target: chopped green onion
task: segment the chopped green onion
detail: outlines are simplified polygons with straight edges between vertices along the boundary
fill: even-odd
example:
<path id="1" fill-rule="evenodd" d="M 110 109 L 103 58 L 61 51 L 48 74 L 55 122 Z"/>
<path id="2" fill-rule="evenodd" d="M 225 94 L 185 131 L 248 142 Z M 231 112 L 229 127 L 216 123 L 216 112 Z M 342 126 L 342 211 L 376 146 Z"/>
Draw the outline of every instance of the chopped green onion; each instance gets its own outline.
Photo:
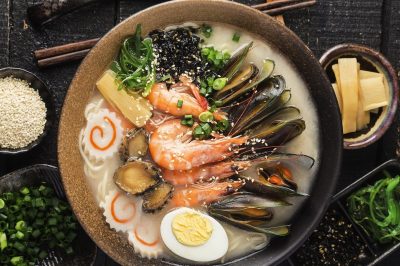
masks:
<path id="1" fill-rule="evenodd" d="M 1 232 L 0 235 L 0 248 L 2 252 L 5 248 L 6 248 L 8 244 L 7 243 L 7 235 L 5 233 Z"/>
<path id="2" fill-rule="evenodd" d="M 23 187 L 20 191 L 22 194 L 26 195 L 30 193 L 30 191 L 27 187 Z"/>
<path id="3" fill-rule="evenodd" d="M 46 251 L 42 250 L 42 252 L 41 250 L 38 256 L 40 259 L 43 259 L 47 257 L 48 253 Z"/>
<path id="4" fill-rule="evenodd" d="M 184 118 L 187 119 L 193 119 L 193 115 L 185 115 Z"/>
<path id="5" fill-rule="evenodd" d="M 57 219 L 53 218 L 51 218 L 48 220 L 48 224 L 51 225 L 57 225 Z"/>
<path id="6" fill-rule="evenodd" d="M 207 123 L 203 123 L 202 122 L 201 127 L 203 130 L 206 136 L 209 136 L 211 134 L 212 130 L 211 126 Z"/>
<path id="7" fill-rule="evenodd" d="M 0 209 L 4 208 L 5 204 L 4 200 L 2 199 L 0 199 Z"/>
<path id="8" fill-rule="evenodd" d="M 206 111 L 202 112 L 199 116 L 199 120 L 202 122 L 208 122 L 212 121 L 214 117 L 213 118 L 213 114 L 209 111 Z"/>
<path id="9" fill-rule="evenodd" d="M 178 108 L 182 108 L 183 104 L 183 100 L 179 99 L 181 100 L 178 100 L 177 105 Z"/>
<path id="10" fill-rule="evenodd" d="M 235 32 L 232 38 L 232 41 L 237 42 L 239 42 L 240 38 L 240 34 L 236 32 Z"/>
<path id="11" fill-rule="evenodd" d="M 18 265 L 22 264 L 24 260 L 22 256 L 14 256 L 16 257 L 12 257 L 10 261 L 12 265 Z"/>
<path id="12" fill-rule="evenodd" d="M 210 38 L 213 30 L 211 26 L 206 24 L 203 24 L 201 28 L 201 30 L 203 34 L 206 38 Z"/>
<path id="13" fill-rule="evenodd" d="M 227 78 L 217 78 L 213 83 L 212 88 L 213 86 L 213 89 L 218 91 L 224 88 L 227 82 Z"/>
<path id="14" fill-rule="evenodd" d="M 20 221 L 18 221 L 15 226 L 15 229 L 19 231 L 23 231 L 21 230 L 25 229 L 26 225 L 24 221 L 22 220 Z"/>
<path id="15" fill-rule="evenodd" d="M 23 239 L 24 237 L 24 233 L 20 232 L 22 231 L 17 231 L 16 236 L 18 239 Z"/>

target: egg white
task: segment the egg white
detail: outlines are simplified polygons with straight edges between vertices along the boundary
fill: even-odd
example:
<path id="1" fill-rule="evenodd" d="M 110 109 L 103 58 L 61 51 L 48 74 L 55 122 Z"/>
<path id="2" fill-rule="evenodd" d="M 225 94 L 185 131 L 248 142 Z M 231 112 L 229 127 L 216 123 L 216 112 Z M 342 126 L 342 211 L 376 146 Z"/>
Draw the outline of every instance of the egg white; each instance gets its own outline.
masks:
<path id="1" fill-rule="evenodd" d="M 198 211 L 188 208 L 183 207 L 172 211 L 165 215 L 160 226 L 161 237 L 166 247 L 173 253 L 180 257 L 191 261 L 200 262 L 211 262 L 221 258 L 225 255 L 228 249 L 228 237 L 223 227 L 218 221 L 211 217 Z M 172 229 L 172 222 L 175 216 L 184 212 L 196 213 L 209 220 L 212 225 L 213 230 L 211 235 L 207 242 L 199 246 L 187 246 L 180 243 L 175 236 Z"/>

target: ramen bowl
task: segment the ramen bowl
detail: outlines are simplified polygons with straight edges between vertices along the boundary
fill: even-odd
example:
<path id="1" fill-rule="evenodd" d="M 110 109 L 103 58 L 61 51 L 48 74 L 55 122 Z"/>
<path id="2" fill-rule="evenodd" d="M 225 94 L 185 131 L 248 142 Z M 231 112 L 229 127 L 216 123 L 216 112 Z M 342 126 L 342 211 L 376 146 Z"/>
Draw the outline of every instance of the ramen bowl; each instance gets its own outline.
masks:
<path id="1" fill-rule="evenodd" d="M 121 265 L 158 265 L 166 262 L 159 259 L 148 260 L 136 255 L 133 248 L 124 237 L 109 228 L 86 180 L 78 144 L 81 129 L 85 126 L 84 110 L 98 79 L 108 67 L 118 53 L 122 40 L 133 33 L 136 25 L 140 23 L 144 34 L 152 30 L 189 21 L 206 21 L 226 24 L 240 28 L 256 36 L 273 47 L 287 59 L 305 83 L 316 110 L 319 133 L 313 141 L 319 144 L 319 157 L 315 180 L 311 189 L 310 195 L 292 220 L 291 233 L 286 237 L 273 239 L 267 249 L 228 263 L 240 265 L 247 262 L 256 265 L 266 265 L 275 264 L 283 260 L 302 244 L 318 223 L 328 204 L 336 183 L 341 163 L 342 132 L 340 117 L 335 97 L 326 74 L 312 53 L 296 35 L 270 17 L 247 6 L 227 1 L 199 1 L 189 0 L 168 2 L 145 10 L 134 15 L 119 24 L 102 38 L 81 64 L 70 86 L 62 111 L 58 140 L 58 156 L 63 183 L 72 208 L 83 227 L 100 248 Z"/>
<path id="2" fill-rule="evenodd" d="M 355 57 L 360 64 L 360 69 L 376 72 L 383 74 L 384 82 L 388 96 L 388 105 L 379 109 L 378 113 L 373 115 L 370 122 L 365 129 L 352 133 L 346 134 L 344 137 L 344 149 L 358 149 L 366 147 L 374 143 L 380 139 L 388 129 L 392 123 L 395 116 L 398 104 L 399 91 L 397 74 L 388 60 L 379 52 L 371 48 L 357 44 L 345 43 L 333 47 L 324 53 L 320 59 L 321 66 L 327 71 L 328 76 L 333 83 L 334 81 L 334 75 L 332 69 L 332 65 L 340 58 L 344 58 Z"/>

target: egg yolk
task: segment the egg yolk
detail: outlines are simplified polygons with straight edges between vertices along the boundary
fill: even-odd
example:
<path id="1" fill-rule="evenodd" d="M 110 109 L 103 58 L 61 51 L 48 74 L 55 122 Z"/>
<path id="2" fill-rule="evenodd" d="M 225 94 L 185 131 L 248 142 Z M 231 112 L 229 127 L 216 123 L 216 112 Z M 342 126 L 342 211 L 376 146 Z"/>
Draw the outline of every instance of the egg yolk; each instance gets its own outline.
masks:
<path id="1" fill-rule="evenodd" d="M 178 241 L 182 244 L 188 246 L 199 246 L 207 242 L 211 236 L 213 230 L 211 222 L 206 218 L 196 213 L 185 212 L 175 216 L 172 222 L 172 229 L 173 233 Z"/>

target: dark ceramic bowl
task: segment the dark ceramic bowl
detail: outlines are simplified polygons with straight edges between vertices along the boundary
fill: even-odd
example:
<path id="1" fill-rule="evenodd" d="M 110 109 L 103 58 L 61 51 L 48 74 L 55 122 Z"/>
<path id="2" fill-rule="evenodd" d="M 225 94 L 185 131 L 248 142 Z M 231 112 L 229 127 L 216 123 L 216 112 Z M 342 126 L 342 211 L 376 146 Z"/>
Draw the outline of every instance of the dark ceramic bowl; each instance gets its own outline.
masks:
<path id="1" fill-rule="evenodd" d="M 11 191 L 15 191 L 25 186 L 38 186 L 42 183 L 45 182 L 48 186 L 53 188 L 57 197 L 62 200 L 66 201 L 65 193 L 60 178 L 59 171 L 55 166 L 39 164 L 41 165 L 35 165 L 20 169 L 0 177 L 0 194 Z M 75 251 L 73 255 L 68 255 L 58 250 L 49 251 L 49 256 L 37 264 L 39 266 L 59 265 L 66 266 L 82 266 L 93 265 L 97 250 L 96 246 L 86 234 L 80 226 L 77 231 L 78 235 L 72 246 Z"/>
<path id="2" fill-rule="evenodd" d="M 30 150 L 39 144 L 47 134 L 51 127 L 55 118 L 54 98 L 43 81 L 36 76 L 32 73 L 26 70 L 18 68 L 7 67 L 0 69 L 0 78 L 12 77 L 27 81 L 34 90 L 37 90 L 40 96 L 44 102 L 47 110 L 46 119 L 46 123 L 44 127 L 43 134 L 39 135 L 37 139 L 26 146 L 18 149 L 0 148 L 0 154 L 16 154 L 28 151 Z"/>
<path id="3" fill-rule="evenodd" d="M 379 140 L 392 123 L 396 113 L 398 102 L 399 92 L 397 75 L 389 61 L 380 53 L 370 48 L 356 44 L 340 44 L 330 49 L 321 57 L 320 62 L 322 66 L 326 71 L 332 83 L 335 81 L 335 80 L 331 66 L 336 63 L 338 58 L 349 57 L 356 57 L 360 65 L 361 69 L 370 71 L 379 72 L 384 75 L 386 86 L 389 93 L 389 103 L 387 107 L 380 108 L 378 114 L 371 116 L 371 121 L 366 129 L 361 130 L 354 133 L 346 134 L 344 137 L 344 149 L 356 149 L 363 148 Z"/>
<path id="4" fill-rule="evenodd" d="M 236 265 L 269 265 L 278 263 L 284 259 L 303 243 L 318 223 L 328 204 L 336 183 L 341 164 L 342 140 L 340 116 L 336 101 L 327 76 L 318 61 L 302 41 L 292 32 L 269 16 L 247 6 L 229 1 L 195 0 L 166 2 L 133 15 L 118 25 L 103 37 L 87 56 L 80 66 L 71 84 L 63 106 L 58 137 L 58 157 L 63 183 L 70 202 L 81 224 L 99 247 L 120 264 L 127 265 L 161 265 L 163 260 L 146 260 L 137 255 L 127 239 L 114 231 L 108 226 L 87 182 L 83 169 L 83 164 L 78 145 L 79 134 L 85 125 L 84 113 L 85 107 L 92 94 L 96 81 L 109 66 L 119 51 L 123 39 L 132 34 L 136 25 L 141 22 L 144 35 L 155 29 L 188 21 L 207 21 L 225 23 L 242 29 L 257 36 L 280 52 L 298 71 L 299 75 L 305 82 L 316 108 L 319 126 L 319 135 L 314 143 L 320 143 L 320 159 L 315 181 L 308 199 L 292 220 L 291 232 L 287 237 L 275 238 L 265 250 L 229 263 Z"/>

